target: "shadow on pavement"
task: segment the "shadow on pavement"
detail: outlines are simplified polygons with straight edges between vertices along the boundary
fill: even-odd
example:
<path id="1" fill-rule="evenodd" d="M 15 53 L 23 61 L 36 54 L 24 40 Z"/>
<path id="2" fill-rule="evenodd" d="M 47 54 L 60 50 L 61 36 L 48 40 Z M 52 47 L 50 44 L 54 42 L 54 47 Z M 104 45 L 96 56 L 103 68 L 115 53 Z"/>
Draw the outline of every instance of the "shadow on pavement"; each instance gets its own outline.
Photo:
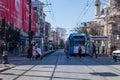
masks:
<path id="1" fill-rule="evenodd" d="M 95 73 L 90 73 L 90 74 L 98 76 L 109 77 L 111 76 L 112 77 L 120 76 L 114 73 L 108 72 L 97 72 Z"/>

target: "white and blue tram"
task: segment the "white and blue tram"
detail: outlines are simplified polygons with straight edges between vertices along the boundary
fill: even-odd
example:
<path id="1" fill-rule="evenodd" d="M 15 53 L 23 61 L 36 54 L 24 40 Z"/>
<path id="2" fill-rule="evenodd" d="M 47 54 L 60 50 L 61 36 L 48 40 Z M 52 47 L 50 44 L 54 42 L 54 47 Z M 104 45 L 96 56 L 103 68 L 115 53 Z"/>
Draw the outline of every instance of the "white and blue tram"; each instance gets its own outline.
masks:
<path id="1" fill-rule="evenodd" d="M 67 43 L 69 43 L 69 54 L 78 54 L 79 47 L 79 43 L 81 45 L 82 53 L 83 54 L 87 53 L 86 52 L 86 40 L 87 38 L 85 33 L 73 33 L 69 35 L 69 39 L 68 37 Z"/>

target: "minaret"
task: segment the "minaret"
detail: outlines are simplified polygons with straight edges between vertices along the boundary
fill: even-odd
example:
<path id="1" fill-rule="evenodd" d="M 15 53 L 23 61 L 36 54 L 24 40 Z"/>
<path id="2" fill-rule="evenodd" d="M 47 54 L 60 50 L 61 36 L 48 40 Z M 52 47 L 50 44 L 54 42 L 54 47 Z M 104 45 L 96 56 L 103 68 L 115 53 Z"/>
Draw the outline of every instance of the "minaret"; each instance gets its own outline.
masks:
<path id="1" fill-rule="evenodd" d="M 100 0 L 95 0 L 95 16 L 99 16 L 100 14 L 100 7 L 101 3 Z"/>

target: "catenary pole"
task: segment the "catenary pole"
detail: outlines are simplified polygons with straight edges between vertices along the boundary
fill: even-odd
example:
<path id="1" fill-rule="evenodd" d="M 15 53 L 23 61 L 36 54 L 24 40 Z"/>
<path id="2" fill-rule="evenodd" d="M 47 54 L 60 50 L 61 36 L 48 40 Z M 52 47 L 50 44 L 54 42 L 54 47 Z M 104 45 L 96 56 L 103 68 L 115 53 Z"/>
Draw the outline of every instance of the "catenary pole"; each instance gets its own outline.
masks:
<path id="1" fill-rule="evenodd" d="M 31 32 L 31 0 L 29 0 L 29 47 L 31 44 L 32 37 Z"/>

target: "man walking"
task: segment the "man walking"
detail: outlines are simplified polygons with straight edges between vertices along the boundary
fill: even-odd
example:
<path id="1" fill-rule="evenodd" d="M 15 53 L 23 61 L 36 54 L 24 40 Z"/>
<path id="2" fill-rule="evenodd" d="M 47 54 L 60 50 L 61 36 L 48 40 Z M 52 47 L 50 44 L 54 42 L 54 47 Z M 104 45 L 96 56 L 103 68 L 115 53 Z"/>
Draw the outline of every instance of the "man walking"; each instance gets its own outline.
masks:
<path id="1" fill-rule="evenodd" d="M 80 44 L 79 42 L 78 50 L 78 54 L 80 57 L 80 59 L 82 55 L 81 52 L 82 54 L 82 49 Z"/>
<path id="2" fill-rule="evenodd" d="M 66 45 L 65 48 L 65 52 L 66 58 L 69 58 L 69 45 Z"/>
<path id="3" fill-rule="evenodd" d="M 92 52 L 92 56 L 91 56 L 92 58 L 94 54 L 97 59 L 96 48 L 95 43 L 92 43 L 93 48 Z"/>

